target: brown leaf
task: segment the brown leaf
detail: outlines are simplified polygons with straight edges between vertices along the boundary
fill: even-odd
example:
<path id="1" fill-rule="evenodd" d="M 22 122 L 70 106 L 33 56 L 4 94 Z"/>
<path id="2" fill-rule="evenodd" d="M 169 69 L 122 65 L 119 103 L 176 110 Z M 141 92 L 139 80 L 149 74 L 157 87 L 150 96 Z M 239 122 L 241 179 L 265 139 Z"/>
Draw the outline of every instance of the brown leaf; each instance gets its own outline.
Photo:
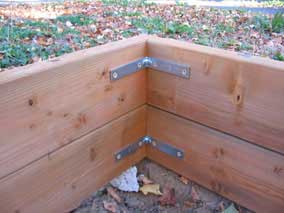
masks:
<path id="1" fill-rule="evenodd" d="M 145 195 L 147 195 L 149 193 L 157 195 L 162 195 L 162 192 L 161 194 L 159 187 L 160 189 L 160 185 L 158 184 L 149 184 L 142 186 L 140 189 L 141 192 Z"/>
<path id="2" fill-rule="evenodd" d="M 222 200 L 218 205 L 217 209 L 218 207 L 218 211 L 219 209 L 221 213 L 222 212 L 225 210 L 224 203 Z"/>
<path id="3" fill-rule="evenodd" d="M 182 176 L 179 177 L 181 178 L 179 178 L 181 182 L 187 185 L 189 182 L 190 181 L 186 178 Z"/>
<path id="4" fill-rule="evenodd" d="M 200 201 L 200 198 L 194 187 L 195 186 L 192 186 L 191 193 L 191 197 L 194 202 L 198 201 L 199 199 Z"/>
<path id="5" fill-rule="evenodd" d="M 103 201 L 103 205 L 105 209 L 113 213 L 116 213 L 117 211 L 117 207 L 116 203 L 111 202 Z"/>
<path id="6" fill-rule="evenodd" d="M 188 208 L 193 208 L 195 205 L 195 201 L 194 203 L 192 199 L 188 199 L 190 200 L 185 200 L 183 203 L 183 205 L 187 207 Z"/>
<path id="7" fill-rule="evenodd" d="M 110 196 L 114 198 L 114 200 L 115 200 L 119 203 L 123 202 L 122 201 L 121 197 L 119 196 L 113 187 L 107 187 L 107 191 Z"/>
<path id="8" fill-rule="evenodd" d="M 166 188 L 163 190 L 163 194 L 159 199 L 159 201 L 161 205 L 170 205 L 174 206 L 176 204 L 175 189 L 173 188 Z"/>
<path id="9" fill-rule="evenodd" d="M 142 182 L 144 184 L 142 185 L 150 184 L 154 183 L 154 182 L 144 175 L 139 175 L 138 180 Z"/>

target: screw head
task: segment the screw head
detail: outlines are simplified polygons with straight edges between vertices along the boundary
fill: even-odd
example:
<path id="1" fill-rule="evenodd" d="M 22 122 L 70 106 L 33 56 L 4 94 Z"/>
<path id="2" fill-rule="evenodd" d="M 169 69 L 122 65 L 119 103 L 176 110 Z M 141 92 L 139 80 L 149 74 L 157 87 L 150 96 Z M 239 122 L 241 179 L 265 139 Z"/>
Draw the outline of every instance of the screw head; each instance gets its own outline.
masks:
<path id="1" fill-rule="evenodd" d="M 152 62 L 151 58 L 147 57 L 145 57 L 142 62 L 144 64 L 142 65 L 146 67 L 152 65 L 153 62 Z"/>
<path id="2" fill-rule="evenodd" d="M 177 157 L 182 157 L 182 154 L 179 150 L 177 153 Z"/>
<path id="3" fill-rule="evenodd" d="M 116 157 L 117 160 L 120 160 L 121 158 L 121 154 L 118 154 Z"/>
<path id="4" fill-rule="evenodd" d="M 137 65 L 138 68 L 141 68 L 142 67 L 142 63 L 140 61 Z"/>
<path id="5" fill-rule="evenodd" d="M 112 75 L 112 76 L 114 79 L 118 78 L 118 73 L 117 72 L 113 72 Z"/>
<path id="6" fill-rule="evenodd" d="M 146 135 L 143 139 L 143 141 L 145 144 L 149 144 L 153 142 L 152 141 L 151 137 L 147 136 Z"/>
<path id="7" fill-rule="evenodd" d="M 138 145 L 141 147 L 143 144 L 143 142 L 141 141 L 139 141 Z"/>
<path id="8" fill-rule="evenodd" d="M 185 69 L 182 70 L 182 75 L 185 76 L 187 75 L 187 70 Z"/>

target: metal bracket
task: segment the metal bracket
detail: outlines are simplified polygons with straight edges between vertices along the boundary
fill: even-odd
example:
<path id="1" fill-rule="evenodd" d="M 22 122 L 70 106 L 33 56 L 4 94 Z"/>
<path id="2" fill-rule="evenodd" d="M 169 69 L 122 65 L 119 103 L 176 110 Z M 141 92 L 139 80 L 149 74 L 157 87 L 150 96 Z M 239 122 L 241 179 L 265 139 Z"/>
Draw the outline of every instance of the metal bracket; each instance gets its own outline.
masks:
<path id="1" fill-rule="evenodd" d="M 134 143 L 129 145 L 128 146 L 124 148 L 120 151 L 115 154 L 115 159 L 118 161 L 135 152 L 141 147 L 144 145 L 144 138 L 142 138 L 140 139 Z"/>
<path id="2" fill-rule="evenodd" d="M 120 151 L 115 154 L 115 158 L 117 162 L 118 161 L 135 152 L 141 147 L 144 145 L 150 145 L 154 148 L 159 150 L 160 151 L 169 155 L 177 158 L 182 159 L 184 158 L 184 154 L 183 150 L 177 148 L 165 143 L 155 139 L 153 137 L 149 136 L 144 136 L 144 137 L 139 139 L 139 140 L 132 144 L 124 148 Z"/>
<path id="3" fill-rule="evenodd" d="M 150 57 L 146 57 L 131 62 L 127 64 L 118 67 L 110 70 L 110 80 L 113 81 L 118 80 L 128 75 L 136 72 L 145 68 L 149 68 L 163 72 L 164 72 L 178 76 L 184 78 L 189 78 L 190 76 L 190 66 L 188 65 L 175 63 L 175 62 Z"/>

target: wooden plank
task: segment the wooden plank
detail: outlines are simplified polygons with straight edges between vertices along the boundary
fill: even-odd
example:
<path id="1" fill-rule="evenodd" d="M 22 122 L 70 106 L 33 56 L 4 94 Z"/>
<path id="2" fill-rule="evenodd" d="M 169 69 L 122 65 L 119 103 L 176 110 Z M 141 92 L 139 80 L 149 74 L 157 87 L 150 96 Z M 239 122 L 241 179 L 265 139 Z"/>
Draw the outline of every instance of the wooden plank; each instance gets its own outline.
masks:
<path id="1" fill-rule="evenodd" d="M 257 212 L 261 212 L 265 213 L 270 212 L 279 213 L 283 212 L 284 206 L 284 156 L 217 131 L 182 118 L 164 111 L 149 107 L 147 117 L 147 133 L 155 138 L 173 145 L 185 151 L 185 160 L 180 160 L 166 155 L 151 148 L 147 148 L 147 157 L 175 171 L 204 186 Z"/>
<path id="2" fill-rule="evenodd" d="M 97 128 L 139 106 L 143 105 L 146 101 L 146 90 L 145 85 L 146 79 L 145 72 L 139 72 L 115 82 L 109 82 L 109 69 L 144 56 L 145 52 L 145 41 L 147 37 L 142 36 L 125 41 L 121 41 L 69 54 L 59 58 L 52 62 L 44 62 L 0 73 L 0 177 L 3 177 L 44 155 L 57 149 L 73 141 L 79 137 Z"/>
<path id="3" fill-rule="evenodd" d="M 250 57 L 246 58 L 232 52 L 201 46 L 173 40 L 156 38 L 152 37 L 147 42 L 148 55 L 150 56 L 182 63 L 189 64 L 192 69 L 192 74 L 190 79 L 184 79 L 156 71 L 148 71 L 148 103 L 158 107 L 204 124 L 217 129 L 242 138 L 249 141 L 284 154 L 284 86 L 283 82 L 284 76 L 284 63 L 258 57 Z"/>
<path id="4" fill-rule="evenodd" d="M 85 198 L 132 165 L 144 158 L 145 154 L 145 148 L 141 148 L 134 154 L 118 162 L 114 161 L 114 153 L 126 145 L 134 142 L 146 134 L 146 108 L 143 106 L 127 114 L 99 129 L 56 151 L 48 156 L 46 156 L 13 174 L 6 177 L 0 181 L 0 212 L 29 212 L 27 213 L 36 212 L 66 212 L 78 206 L 80 201 Z"/>

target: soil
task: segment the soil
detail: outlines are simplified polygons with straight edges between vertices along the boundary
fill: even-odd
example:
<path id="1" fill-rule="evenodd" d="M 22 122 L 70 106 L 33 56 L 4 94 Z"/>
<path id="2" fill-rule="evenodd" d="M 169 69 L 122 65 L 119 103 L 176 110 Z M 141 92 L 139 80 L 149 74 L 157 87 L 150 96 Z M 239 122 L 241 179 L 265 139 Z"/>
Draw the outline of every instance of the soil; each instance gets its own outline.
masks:
<path id="1" fill-rule="evenodd" d="M 154 213 L 159 212 L 172 213 L 215 213 L 224 212 L 229 206 L 234 205 L 235 209 L 240 213 L 252 213 L 252 211 L 248 210 L 233 202 L 193 182 L 186 179 L 182 179 L 179 175 L 149 160 L 145 159 L 137 165 L 138 174 L 143 174 L 155 183 L 159 184 L 161 189 L 170 188 L 174 188 L 176 204 L 174 205 L 162 206 L 159 201 L 160 196 L 149 194 L 145 195 L 140 192 L 124 192 L 117 190 L 116 191 L 122 200 L 121 203 L 116 202 L 110 194 L 108 194 L 106 188 L 110 186 L 110 184 L 108 184 L 93 194 L 87 199 L 83 201 L 79 207 L 70 213 L 93 213 L 97 212 L 104 213 L 111 212 L 104 208 L 103 202 L 107 202 L 115 204 L 116 210 L 115 212 L 149 212 Z M 199 199 L 193 202 L 192 195 L 193 189 L 197 194 Z M 232 211 L 228 211 L 228 213 L 233 213 Z"/>

